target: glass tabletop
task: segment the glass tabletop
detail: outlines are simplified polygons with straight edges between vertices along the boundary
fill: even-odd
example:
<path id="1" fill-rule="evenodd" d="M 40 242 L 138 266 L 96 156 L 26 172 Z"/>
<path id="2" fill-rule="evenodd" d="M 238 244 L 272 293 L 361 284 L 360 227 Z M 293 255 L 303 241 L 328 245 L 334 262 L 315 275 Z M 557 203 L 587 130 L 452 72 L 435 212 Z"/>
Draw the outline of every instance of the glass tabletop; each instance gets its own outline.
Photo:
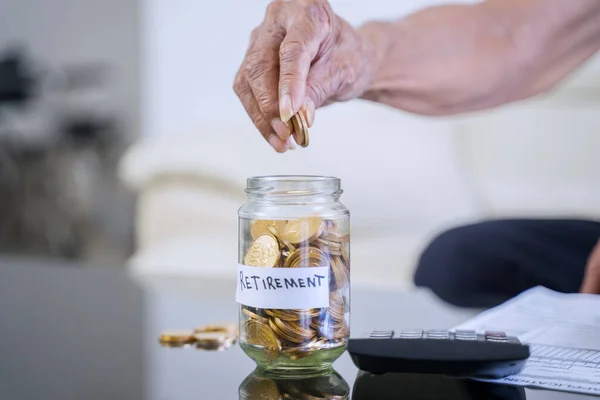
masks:
<path id="1" fill-rule="evenodd" d="M 592 398 L 573 394 L 524 389 L 435 376 L 400 374 L 373 375 L 357 371 L 346 352 L 334 365 L 335 371 L 328 375 L 299 379 L 276 379 L 264 376 L 255 370 L 255 364 L 236 346 L 221 352 L 201 351 L 193 348 L 175 349 L 162 347 L 157 343 L 160 332 L 170 329 L 190 329 L 207 324 L 236 322 L 235 283 L 202 279 L 140 278 L 118 270 L 15 260 L 0 260 L 0 399 L 138 399 L 142 400 L 233 399 L 512 399 L 544 400 Z M 447 329 L 473 316 L 476 311 L 451 308 L 441 303 L 424 291 L 398 292 L 354 288 L 352 292 L 352 336 L 359 336 L 372 330 L 400 328 Z"/>

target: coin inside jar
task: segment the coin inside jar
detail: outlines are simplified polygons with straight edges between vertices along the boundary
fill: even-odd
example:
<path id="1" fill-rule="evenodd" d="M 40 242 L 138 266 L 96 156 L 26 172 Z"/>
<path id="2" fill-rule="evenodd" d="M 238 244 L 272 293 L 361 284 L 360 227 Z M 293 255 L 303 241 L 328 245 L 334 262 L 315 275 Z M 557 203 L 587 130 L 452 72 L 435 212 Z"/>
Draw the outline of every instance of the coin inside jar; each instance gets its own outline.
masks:
<path id="1" fill-rule="evenodd" d="M 253 220 L 251 226 L 251 235 L 254 240 L 261 235 L 266 233 L 273 232 L 277 233 L 282 232 L 286 222 L 285 220 Z"/>
<path id="2" fill-rule="evenodd" d="M 298 244 L 309 241 L 309 242 L 315 240 L 322 233 L 324 226 L 322 218 L 318 217 L 307 217 L 293 220 L 289 220 L 285 226 L 283 234 L 285 240 L 286 240 L 293 244 Z"/>
<path id="3" fill-rule="evenodd" d="M 265 267 L 275 267 L 279 261 L 281 253 L 278 241 L 272 234 L 262 234 L 253 241 L 244 259 L 244 264 L 248 266 Z"/>
<path id="4" fill-rule="evenodd" d="M 275 359 L 278 357 L 281 346 L 280 342 L 277 336 L 269 325 L 256 320 L 250 320 L 245 323 L 244 330 L 246 337 L 246 341 L 250 344 L 263 347 L 268 358 L 271 359 Z"/>

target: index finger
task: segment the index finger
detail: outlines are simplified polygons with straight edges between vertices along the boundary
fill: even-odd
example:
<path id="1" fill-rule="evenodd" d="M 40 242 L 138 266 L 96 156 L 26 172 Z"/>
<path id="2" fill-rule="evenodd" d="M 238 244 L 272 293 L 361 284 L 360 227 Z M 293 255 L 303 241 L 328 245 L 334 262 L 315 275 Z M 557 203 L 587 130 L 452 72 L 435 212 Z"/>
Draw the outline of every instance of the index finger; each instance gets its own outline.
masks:
<path id="1" fill-rule="evenodd" d="M 302 16 L 291 24 L 284 39 L 281 44 L 279 52 L 280 63 L 279 84 L 279 105 L 281 118 L 285 123 L 298 111 L 305 101 L 307 76 L 312 62 L 316 57 L 326 29 L 320 19 L 314 20 L 310 14 Z"/>

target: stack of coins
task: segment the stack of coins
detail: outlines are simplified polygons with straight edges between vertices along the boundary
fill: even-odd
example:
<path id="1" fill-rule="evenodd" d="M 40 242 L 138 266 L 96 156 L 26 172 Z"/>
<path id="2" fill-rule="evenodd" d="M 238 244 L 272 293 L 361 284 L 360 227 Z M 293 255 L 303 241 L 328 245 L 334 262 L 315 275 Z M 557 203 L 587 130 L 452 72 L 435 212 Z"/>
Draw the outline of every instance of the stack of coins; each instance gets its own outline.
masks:
<path id="1" fill-rule="evenodd" d="M 240 400 L 248 400 L 261 399 L 265 400 L 288 399 L 314 399 L 344 400 L 349 399 L 350 393 L 350 388 L 348 384 L 339 374 L 335 372 L 329 375 L 324 375 L 316 377 L 300 379 L 278 379 L 262 376 L 253 371 L 241 384 L 239 390 L 239 396 Z"/>
<path id="2" fill-rule="evenodd" d="M 241 340 L 248 344 L 260 347 L 265 352 L 267 359 L 274 360 L 282 355 L 292 360 L 304 358 L 323 348 L 330 348 L 344 345 L 349 333 L 348 318 L 349 308 L 348 295 L 350 282 L 349 277 L 349 234 L 341 230 L 336 222 L 318 217 L 309 217 L 293 220 L 255 220 L 251 222 L 250 235 L 252 240 L 243 257 L 243 263 L 248 266 L 271 268 L 330 267 L 330 296 L 329 307 L 317 309 L 260 309 L 242 305 L 243 324 L 241 328 Z"/>
<path id="3" fill-rule="evenodd" d="M 309 143 L 308 124 L 304 116 L 301 112 L 297 112 L 291 119 L 292 136 L 297 144 L 302 147 L 308 147 Z"/>
<path id="4" fill-rule="evenodd" d="M 163 332 L 159 338 L 159 342 L 163 347 L 179 348 L 194 347 L 200 350 L 208 350 L 221 351 L 226 350 L 232 346 L 237 342 L 239 334 L 236 326 L 232 324 L 224 324 L 220 325 L 208 325 L 199 327 L 194 330 L 172 330 Z"/>

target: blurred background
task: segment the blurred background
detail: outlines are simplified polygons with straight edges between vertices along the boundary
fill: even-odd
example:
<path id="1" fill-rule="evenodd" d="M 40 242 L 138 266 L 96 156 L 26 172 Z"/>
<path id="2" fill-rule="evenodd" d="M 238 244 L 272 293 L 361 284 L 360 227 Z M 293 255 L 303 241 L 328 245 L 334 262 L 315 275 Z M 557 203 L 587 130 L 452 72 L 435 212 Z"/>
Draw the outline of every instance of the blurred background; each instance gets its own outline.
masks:
<path id="1" fill-rule="evenodd" d="M 237 267 L 237 209 L 245 200 L 245 179 L 251 175 L 296 173 L 340 176 L 345 192 L 342 198 L 352 212 L 353 285 L 407 288 L 419 252 L 434 235 L 451 226 L 483 219 L 512 216 L 575 216 L 600 219 L 600 60 L 594 59 L 550 95 L 491 111 L 454 119 L 424 118 L 361 101 L 335 105 L 318 111 L 309 147 L 280 155 L 273 152 L 252 125 L 232 90 L 233 79 L 247 46 L 250 32 L 262 19 L 268 1 L 66 0 L 1 0 L 0 9 L 0 251 L 5 255 L 79 261 L 126 269 L 142 274 L 179 277 L 204 276 L 233 279 Z M 371 19 L 391 19 L 443 1 L 330 0 L 336 12 L 356 25 Z"/>

